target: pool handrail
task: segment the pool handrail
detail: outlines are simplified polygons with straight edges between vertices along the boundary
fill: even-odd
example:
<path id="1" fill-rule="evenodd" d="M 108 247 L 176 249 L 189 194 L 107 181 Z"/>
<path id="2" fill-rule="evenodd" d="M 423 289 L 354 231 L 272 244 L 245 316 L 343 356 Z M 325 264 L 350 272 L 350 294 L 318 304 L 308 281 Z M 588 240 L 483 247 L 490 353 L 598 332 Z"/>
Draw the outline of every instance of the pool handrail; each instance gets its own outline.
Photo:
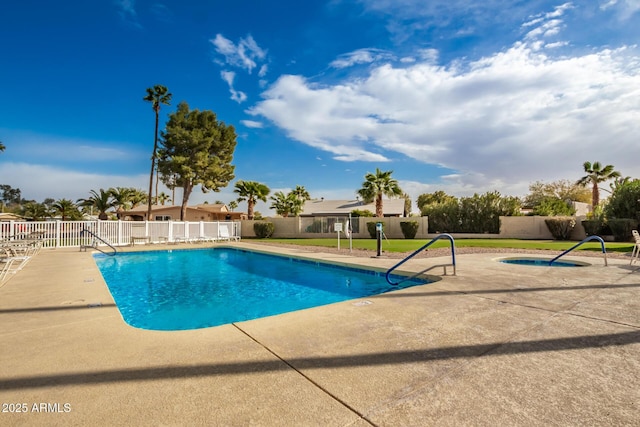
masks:
<path id="1" fill-rule="evenodd" d="M 117 249 L 111 244 L 94 233 L 85 228 L 80 231 L 80 238 L 86 233 L 92 236 L 93 240 L 92 245 L 88 246 L 82 244 L 80 249 L 90 247 L 99 251 L 106 255 L 113 256 L 117 254 Z M 113 250 L 113 253 L 110 252 L 106 252 L 99 248 L 97 244 L 97 240 L 102 242 Z"/>
<path id="2" fill-rule="evenodd" d="M 406 279 L 402 280 L 398 282 L 391 282 L 390 277 L 391 272 L 425 249 L 438 240 L 446 238 L 450 241 L 451 246 L 452 264 L 445 264 L 439 265 L 444 267 L 446 273 L 446 266 L 453 265 L 453 275 L 456 275 L 455 245 L 454 238 L 450 234 L 444 233 L 435 237 L 431 241 L 424 245 L 395 265 L 388 270 L 387 271 L 385 276 L 388 283 L 395 286 L 405 280 L 416 277 L 417 275 L 412 276 Z"/>
<path id="3" fill-rule="evenodd" d="M 604 255 L 604 260 L 605 266 L 608 266 L 605 244 L 604 240 L 600 237 L 595 235 L 593 236 L 589 236 L 570 248 L 564 251 L 560 254 L 554 258 L 549 261 L 549 265 L 550 265 L 561 257 L 575 249 L 585 243 L 592 240 L 597 240 L 601 243 L 602 251 Z"/>

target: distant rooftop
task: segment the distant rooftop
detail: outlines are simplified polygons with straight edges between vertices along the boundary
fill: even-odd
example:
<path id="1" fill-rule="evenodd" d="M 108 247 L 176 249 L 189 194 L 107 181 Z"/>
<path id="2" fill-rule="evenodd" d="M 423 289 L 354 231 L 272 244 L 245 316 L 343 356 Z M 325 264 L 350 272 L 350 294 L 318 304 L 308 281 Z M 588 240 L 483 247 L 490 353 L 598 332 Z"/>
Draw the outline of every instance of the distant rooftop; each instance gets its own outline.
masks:
<path id="1" fill-rule="evenodd" d="M 375 213 L 375 202 L 369 203 L 365 203 L 360 200 L 329 200 L 319 199 L 305 202 L 301 216 L 346 216 L 354 210 L 367 211 Z M 386 216 L 402 216 L 404 213 L 404 199 L 384 199 L 383 204 L 383 214 Z"/>

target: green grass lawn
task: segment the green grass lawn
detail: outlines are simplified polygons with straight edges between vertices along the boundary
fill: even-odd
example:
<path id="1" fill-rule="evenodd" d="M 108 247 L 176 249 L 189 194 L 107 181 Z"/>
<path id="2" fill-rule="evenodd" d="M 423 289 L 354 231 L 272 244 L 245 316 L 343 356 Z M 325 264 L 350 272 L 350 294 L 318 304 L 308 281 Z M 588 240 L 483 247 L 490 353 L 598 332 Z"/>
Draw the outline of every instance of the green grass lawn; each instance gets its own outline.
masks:
<path id="1" fill-rule="evenodd" d="M 456 239 L 455 244 L 457 248 L 469 247 L 500 248 L 535 249 L 550 250 L 567 250 L 578 242 L 572 241 L 535 240 L 501 239 Z M 390 252 L 408 252 L 416 250 L 431 240 L 384 239 L 382 243 L 382 250 Z M 275 239 L 271 238 L 257 241 L 289 244 L 305 246 L 337 247 L 337 239 L 322 238 L 314 239 Z M 631 252 L 635 244 L 626 242 L 605 242 L 606 252 Z M 353 248 L 360 249 L 376 250 L 376 239 L 353 239 Z M 601 244 L 597 242 L 587 242 L 575 250 L 601 251 Z M 429 247 L 435 248 L 450 247 L 449 240 L 438 240 Z M 349 248 L 349 243 L 348 239 L 341 238 L 341 248 Z"/>

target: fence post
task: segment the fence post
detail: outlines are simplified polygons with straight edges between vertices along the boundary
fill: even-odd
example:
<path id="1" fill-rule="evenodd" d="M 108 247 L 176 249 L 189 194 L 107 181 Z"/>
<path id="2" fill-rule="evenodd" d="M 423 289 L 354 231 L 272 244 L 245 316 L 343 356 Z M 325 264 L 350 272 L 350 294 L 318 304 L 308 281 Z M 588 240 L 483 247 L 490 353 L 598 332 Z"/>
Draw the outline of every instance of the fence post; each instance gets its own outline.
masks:
<path id="1" fill-rule="evenodd" d="M 55 233 L 55 248 L 59 248 L 60 247 L 61 233 L 61 222 L 60 220 L 56 220 Z"/>

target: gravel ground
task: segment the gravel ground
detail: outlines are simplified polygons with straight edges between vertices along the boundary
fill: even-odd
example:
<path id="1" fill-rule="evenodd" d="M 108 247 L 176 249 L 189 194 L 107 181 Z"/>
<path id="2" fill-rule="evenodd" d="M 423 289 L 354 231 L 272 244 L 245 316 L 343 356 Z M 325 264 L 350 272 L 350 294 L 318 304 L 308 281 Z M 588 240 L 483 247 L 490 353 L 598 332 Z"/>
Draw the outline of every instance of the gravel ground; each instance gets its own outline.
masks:
<path id="1" fill-rule="evenodd" d="M 563 252 L 562 251 L 548 250 L 517 249 L 513 248 L 485 248 L 464 247 L 460 248 L 456 248 L 456 255 L 487 253 L 520 254 L 527 254 L 531 255 L 553 257 Z M 283 247 L 297 249 L 304 252 L 317 252 L 342 254 L 349 255 L 349 249 L 343 246 L 339 251 L 337 248 L 314 246 L 305 246 L 292 244 L 272 243 L 267 240 L 252 240 L 251 243 L 263 244 L 274 247 Z M 430 248 L 417 255 L 416 258 L 425 258 L 445 256 L 450 255 L 451 251 L 450 248 Z M 577 256 L 592 257 L 602 257 L 602 253 L 598 251 L 575 250 L 567 256 L 574 254 Z M 353 249 L 352 256 L 370 257 L 376 255 L 376 251 L 360 249 Z M 404 258 L 412 252 L 384 252 L 384 242 L 382 254 L 388 258 L 395 258 L 400 259 Z M 628 253 L 608 252 L 606 257 L 615 258 L 628 259 L 630 255 Z"/>

